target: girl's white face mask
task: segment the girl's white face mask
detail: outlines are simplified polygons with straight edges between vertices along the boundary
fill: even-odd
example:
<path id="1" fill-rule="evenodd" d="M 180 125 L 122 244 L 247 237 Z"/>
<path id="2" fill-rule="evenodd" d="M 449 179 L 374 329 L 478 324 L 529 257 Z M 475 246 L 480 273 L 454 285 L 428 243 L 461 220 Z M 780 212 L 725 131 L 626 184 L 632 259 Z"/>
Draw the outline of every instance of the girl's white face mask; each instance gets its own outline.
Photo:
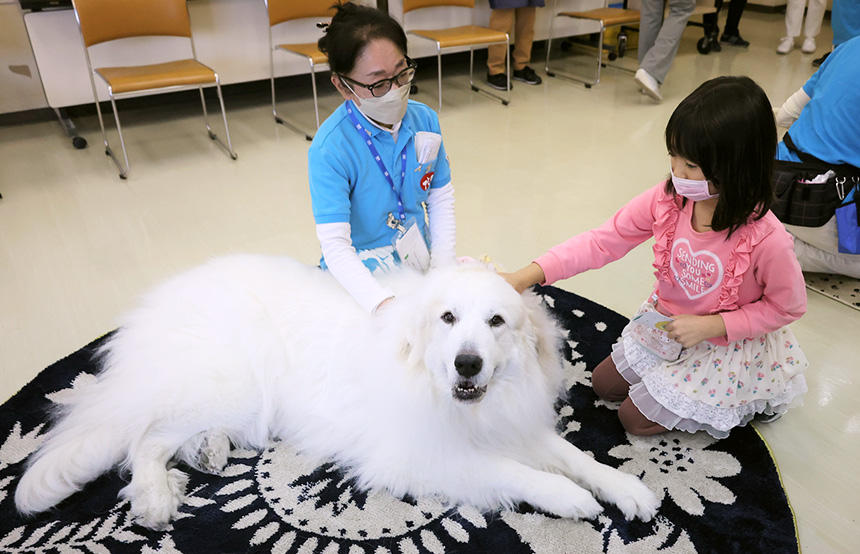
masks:
<path id="1" fill-rule="evenodd" d="M 675 176 L 670 165 L 670 172 L 674 188 L 677 193 L 692 201 L 701 201 L 717 197 L 719 194 L 710 194 L 708 180 L 700 180 L 686 179 Z"/>
<path id="2" fill-rule="evenodd" d="M 399 122 L 406 113 L 408 105 L 408 99 L 411 87 L 408 85 L 397 87 L 393 86 L 386 94 L 380 97 L 359 98 L 358 96 L 345 80 L 343 82 L 356 97 L 359 103 L 357 106 L 363 115 L 380 123 L 388 125 L 393 125 Z"/>

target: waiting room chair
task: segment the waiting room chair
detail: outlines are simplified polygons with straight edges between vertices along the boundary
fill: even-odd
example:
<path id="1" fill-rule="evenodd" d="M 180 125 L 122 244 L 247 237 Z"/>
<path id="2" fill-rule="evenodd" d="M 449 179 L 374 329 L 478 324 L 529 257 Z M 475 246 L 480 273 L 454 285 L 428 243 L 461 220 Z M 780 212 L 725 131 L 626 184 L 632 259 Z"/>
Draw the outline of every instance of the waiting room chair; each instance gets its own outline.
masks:
<path id="1" fill-rule="evenodd" d="M 300 19 L 330 17 L 334 16 L 333 0 L 263 0 L 267 8 L 269 19 L 269 42 L 270 72 L 272 103 L 272 111 L 276 122 L 284 125 L 304 135 L 307 140 L 312 140 L 313 136 L 288 121 L 277 112 L 275 96 L 274 55 L 275 50 L 296 55 L 306 59 L 309 64 L 313 95 L 316 123 L 316 129 L 320 126 L 318 99 L 315 77 L 316 66 L 328 63 L 327 56 L 318 49 L 316 43 L 294 43 L 273 45 L 272 28 L 279 24 Z"/>
<path id="2" fill-rule="evenodd" d="M 587 89 L 599 83 L 601 70 L 603 66 L 603 49 L 604 33 L 607 28 L 625 25 L 638 25 L 640 21 L 640 11 L 631 9 L 606 7 L 580 11 L 557 11 L 558 0 L 554 0 L 550 20 L 549 36 L 547 40 L 545 72 L 552 77 L 559 76 L 583 83 Z M 593 80 L 584 79 L 574 75 L 550 68 L 550 53 L 554 30 L 553 25 L 555 20 L 560 17 L 576 20 L 596 22 L 600 25 L 596 61 L 596 74 Z"/>
<path id="3" fill-rule="evenodd" d="M 105 146 L 105 152 L 118 167 L 122 179 L 128 178 L 129 162 L 115 100 L 122 97 L 135 96 L 145 92 L 168 92 L 198 88 L 200 95 L 208 136 L 219 143 L 233 160 L 237 158 L 232 146 L 218 74 L 211 68 L 198 61 L 191 31 L 190 17 L 185 0 L 71 0 L 83 42 L 93 95 Z M 108 41 L 141 36 L 173 36 L 189 38 L 192 57 L 164 63 L 130 66 L 93 68 L 89 48 Z M 107 139 L 94 78 L 97 74 L 106 84 L 122 148 L 125 165 L 121 164 L 114 154 Z M 221 109 L 227 142 L 225 146 L 209 126 L 203 86 L 215 84 Z"/>
<path id="4" fill-rule="evenodd" d="M 439 112 L 442 108 L 442 83 L 441 56 L 442 50 L 456 47 L 469 46 L 470 54 L 470 63 L 469 80 L 471 89 L 476 92 L 482 92 L 501 101 L 502 105 L 508 105 L 510 98 L 510 42 L 508 34 L 485 27 L 473 25 L 455 27 L 435 30 L 419 30 L 407 29 L 407 33 L 432 41 L 436 44 Z M 507 52 L 506 61 L 507 89 L 505 97 L 500 96 L 483 87 L 478 87 L 473 80 L 474 48 L 505 43 Z M 451 7 L 474 8 L 474 0 L 403 0 L 403 10 L 404 20 L 407 13 L 418 9 L 445 6 Z"/>

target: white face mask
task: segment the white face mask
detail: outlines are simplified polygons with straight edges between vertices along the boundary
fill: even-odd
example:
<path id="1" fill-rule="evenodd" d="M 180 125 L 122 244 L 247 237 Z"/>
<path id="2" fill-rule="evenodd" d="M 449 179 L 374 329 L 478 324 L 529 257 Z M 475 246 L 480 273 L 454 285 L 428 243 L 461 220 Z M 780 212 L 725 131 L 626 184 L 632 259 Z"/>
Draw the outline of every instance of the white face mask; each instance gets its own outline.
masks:
<path id="1" fill-rule="evenodd" d="M 358 98 L 358 96 L 346 81 L 342 81 L 358 100 L 357 106 L 362 114 L 369 118 L 381 123 L 388 125 L 394 125 L 402 119 L 406 112 L 408 104 L 408 99 L 411 88 L 409 84 L 395 88 L 394 85 L 386 94 L 381 97 Z"/>
<path id="2" fill-rule="evenodd" d="M 670 172 L 674 188 L 677 193 L 692 201 L 701 201 L 717 197 L 719 194 L 710 194 L 707 180 L 700 180 L 686 179 L 675 176 L 670 167 Z"/>

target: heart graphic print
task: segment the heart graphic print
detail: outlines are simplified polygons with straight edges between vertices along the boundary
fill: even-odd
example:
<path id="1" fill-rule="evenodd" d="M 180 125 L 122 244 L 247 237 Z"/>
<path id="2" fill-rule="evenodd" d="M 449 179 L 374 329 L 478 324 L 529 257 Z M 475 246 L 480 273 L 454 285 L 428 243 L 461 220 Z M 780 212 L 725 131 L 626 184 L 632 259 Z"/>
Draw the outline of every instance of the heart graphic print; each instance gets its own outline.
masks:
<path id="1" fill-rule="evenodd" d="M 690 300 L 699 298 L 715 290 L 723 280 L 723 267 L 720 259 L 714 254 L 708 250 L 693 251 L 688 239 L 680 238 L 673 243 L 671 257 L 670 266 L 676 280 Z"/>

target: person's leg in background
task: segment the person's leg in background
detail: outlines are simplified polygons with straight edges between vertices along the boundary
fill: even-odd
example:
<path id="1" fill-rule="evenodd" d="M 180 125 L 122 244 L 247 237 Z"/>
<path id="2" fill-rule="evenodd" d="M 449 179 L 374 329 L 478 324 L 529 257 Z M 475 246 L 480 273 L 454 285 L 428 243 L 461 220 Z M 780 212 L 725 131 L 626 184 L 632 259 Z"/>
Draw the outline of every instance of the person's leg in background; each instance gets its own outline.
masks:
<path id="1" fill-rule="evenodd" d="M 506 64 L 505 57 L 508 53 L 504 44 L 496 44 L 488 47 L 488 57 L 487 66 L 488 70 L 487 81 L 494 89 L 507 90 Z M 508 8 L 506 9 L 493 9 L 491 12 L 488 26 L 492 29 L 510 34 L 514 21 L 516 8 Z"/>
<path id="2" fill-rule="evenodd" d="M 806 0 L 787 0 L 785 20 L 786 30 L 786 36 L 782 37 L 777 47 L 777 53 L 782 54 L 786 54 L 794 48 L 795 44 L 795 38 L 800 34 Z"/>
<path id="3" fill-rule="evenodd" d="M 722 36 L 720 40 L 723 42 L 728 43 L 734 46 L 749 47 L 749 42 L 743 39 L 740 34 L 738 28 L 739 22 L 747 3 L 747 0 L 732 0 L 729 4 L 726 21 Z"/>
<path id="4" fill-rule="evenodd" d="M 645 93 L 658 101 L 663 100 L 658 90 L 669 70 L 679 47 L 681 37 L 686 27 L 687 22 L 695 8 L 695 0 L 669 0 L 669 10 L 668 15 L 660 27 L 652 46 L 644 53 L 641 44 L 639 50 L 640 69 L 636 72 L 635 79 Z M 643 16 L 646 4 L 650 4 L 648 9 L 661 9 L 656 6 L 663 3 L 651 0 L 642 2 Z M 640 21 L 640 41 L 642 36 L 642 25 Z"/>
<path id="5" fill-rule="evenodd" d="M 801 48 L 802 52 L 807 53 L 812 53 L 816 50 L 815 38 L 819 34 L 826 9 L 826 0 L 809 0 L 804 28 L 804 34 L 805 38 Z"/>
<path id="6" fill-rule="evenodd" d="M 512 57 L 512 78 L 530 85 L 539 85 L 542 80 L 529 65 L 534 37 L 534 31 L 537 7 L 532 6 L 516 8 L 515 19 L 515 45 Z"/>
<path id="7" fill-rule="evenodd" d="M 718 33 L 718 12 L 710 12 L 702 15 L 704 33 L 706 38 L 710 44 L 711 51 L 718 52 L 722 50 L 719 40 Z"/>
<path id="8" fill-rule="evenodd" d="M 638 60 L 640 67 L 636 75 L 636 81 L 642 87 L 641 91 L 658 101 L 662 98 L 659 92 L 659 82 L 641 66 L 647 54 L 654 45 L 663 23 L 664 7 L 664 0 L 641 0 L 638 46 Z"/>
<path id="9" fill-rule="evenodd" d="M 653 47 L 663 22 L 664 4 L 664 0 L 641 0 L 638 46 L 638 59 L 640 66 L 648 51 Z"/>

